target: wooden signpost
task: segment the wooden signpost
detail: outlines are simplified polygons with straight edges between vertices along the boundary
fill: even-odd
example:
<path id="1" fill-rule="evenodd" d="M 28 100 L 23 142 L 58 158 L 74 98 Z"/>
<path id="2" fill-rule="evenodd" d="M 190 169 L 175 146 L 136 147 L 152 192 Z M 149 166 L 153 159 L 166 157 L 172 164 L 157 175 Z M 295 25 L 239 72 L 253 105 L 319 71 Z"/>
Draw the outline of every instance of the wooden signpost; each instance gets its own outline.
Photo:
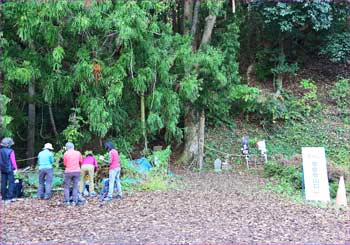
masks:
<path id="1" fill-rule="evenodd" d="M 306 200 L 319 201 L 330 201 L 329 185 L 328 181 L 327 164 L 325 154 L 325 149 L 322 147 L 303 147 L 302 149 L 303 169 L 303 173 L 305 189 L 305 196 Z"/>

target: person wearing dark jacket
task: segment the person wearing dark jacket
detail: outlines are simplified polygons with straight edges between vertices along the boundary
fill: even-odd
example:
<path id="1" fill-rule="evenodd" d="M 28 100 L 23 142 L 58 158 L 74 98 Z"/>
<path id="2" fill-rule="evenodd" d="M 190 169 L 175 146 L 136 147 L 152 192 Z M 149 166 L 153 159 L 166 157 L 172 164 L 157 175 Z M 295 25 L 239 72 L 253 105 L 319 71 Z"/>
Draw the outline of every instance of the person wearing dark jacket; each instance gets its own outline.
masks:
<path id="1" fill-rule="evenodd" d="M 14 177 L 17 170 L 17 166 L 15 156 L 14 150 L 10 147 L 15 144 L 14 143 L 13 139 L 8 137 L 4 137 L 6 138 L 3 138 L 0 144 L 1 147 L 0 152 L 0 156 L 1 178 L 1 191 L 2 201 L 7 201 L 11 202 L 15 200 L 13 197 L 14 197 Z"/>

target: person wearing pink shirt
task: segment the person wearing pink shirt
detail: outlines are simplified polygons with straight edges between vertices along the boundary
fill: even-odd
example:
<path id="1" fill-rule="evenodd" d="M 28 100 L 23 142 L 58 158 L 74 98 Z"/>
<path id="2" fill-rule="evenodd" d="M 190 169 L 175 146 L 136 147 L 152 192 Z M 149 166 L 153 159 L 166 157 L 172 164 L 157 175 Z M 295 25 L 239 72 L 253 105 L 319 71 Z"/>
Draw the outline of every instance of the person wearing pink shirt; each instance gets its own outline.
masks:
<path id="1" fill-rule="evenodd" d="M 14 192 L 14 176 L 17 170 L 17 166 L 15 156 L 14 150 L 10 147 L 15 144 L 12 138 L 4 137 L 6 138 L 3 138 L 0 144 L 1 147 L 0 152 L 0 156 L 1 178 L 1 191 L 2 201 L 6 201 L 10 202 L 15 201 L 14 196 L 13 198 Z"/>
<path id="2" fill-rule="evenodd" d="M 98 168 L 98 164 L 94 156 L 93 155 L 92 151 L 87 151 L 85 152 L 85 156 L 83 159 L 81 169 L 81 176 L 79 186 L 79 193 L 83 193 L 85 181 L 84 177 L 87 176 L 89 177 L 89 190 L 91 198 L 96 196 L 96 193 L 94 189 L 94 174 L 97 170 Z"/>
<path id="3" fill-rule="evenodd" d="M 67 150 L 64 154 L 63 159 L 64 164 L 65 168 L 64 185 L 64 204 L 69 206 L 70 202 L 70 185 L 73 181 L 72 202 L 73 206 L 78 204 L 78 185 L 80 178 L 80 166 L 83 160 L 82 157 L 81 153 L 78 151 L 74 150 L 74 144 L 70 142 L 67 142 L 65 146 Z"/>
<path id="4" fill-rule="evenodd" d="M 109 170 L 109 188 L 108 195 L 102 200 L 104 201 L 108 201 L 112 200 L 113 196 L 114 188 L 116 182 L 118 192 L 117 199 L 122 199 L 122 190 L 120 180 L 120 176 L 121 168 L 118 151 L 115 149 L 113 143 L 109 141 L 108 141 L 104 143 L 104 145 L 106 149 L 109 153 L 109 161 L 110 165 Z M 101 160 L 104 160 L 103 156 Z"/>

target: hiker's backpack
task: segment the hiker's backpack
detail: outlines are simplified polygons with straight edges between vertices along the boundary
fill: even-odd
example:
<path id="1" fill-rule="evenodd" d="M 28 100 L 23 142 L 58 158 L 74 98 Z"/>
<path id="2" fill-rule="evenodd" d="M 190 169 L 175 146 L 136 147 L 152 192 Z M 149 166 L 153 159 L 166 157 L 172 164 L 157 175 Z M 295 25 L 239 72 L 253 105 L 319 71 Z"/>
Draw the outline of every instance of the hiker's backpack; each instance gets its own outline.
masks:
<path id="1" fill-rule="evenodd" d="M 0 164 L 1 172 L 4 173 L 9 173 L 14 170 L 13 169 L 10 157 L 10 155 L 13 150 L 9 148 L 5 148 L 5 147 L 0 149 Z"/>

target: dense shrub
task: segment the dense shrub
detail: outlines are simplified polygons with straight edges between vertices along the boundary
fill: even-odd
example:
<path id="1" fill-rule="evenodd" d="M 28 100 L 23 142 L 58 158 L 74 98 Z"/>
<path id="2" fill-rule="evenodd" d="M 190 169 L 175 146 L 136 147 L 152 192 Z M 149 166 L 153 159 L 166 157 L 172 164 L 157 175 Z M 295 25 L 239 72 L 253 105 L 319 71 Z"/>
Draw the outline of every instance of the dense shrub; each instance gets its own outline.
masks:
<path id="1" fill-rule="evenodd" d="M 285 167 L 280 164 L 270 162 L 264 165 L 264 176 L 272 178 L 278 181 L 279 181 L 279 185 L 289 192 L 287 193 L 300 191 L 302 188 L 302 171 L 300 167 L 288 166 Z"/>

